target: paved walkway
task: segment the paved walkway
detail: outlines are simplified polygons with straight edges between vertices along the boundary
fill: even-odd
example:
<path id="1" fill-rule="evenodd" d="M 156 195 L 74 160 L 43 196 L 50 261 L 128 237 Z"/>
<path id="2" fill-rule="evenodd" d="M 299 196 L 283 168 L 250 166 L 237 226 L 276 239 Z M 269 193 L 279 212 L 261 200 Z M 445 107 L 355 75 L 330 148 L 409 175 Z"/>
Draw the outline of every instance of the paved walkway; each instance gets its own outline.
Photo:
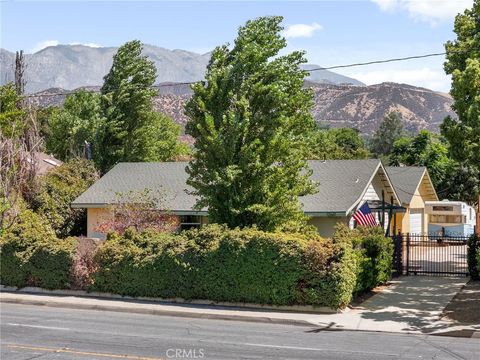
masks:
<path id="1" fill-rule="evenodd" d="M 354 330 L 432 334 L 460 332 L 466 333 L 475 337 L 480 334 L 480 324 L 460 325 L 450 319 L 441 320 L 442 311 L 465 284 L 468 278 L 454 278 L 411 276 L 394 280 L 389 287 L 365 301 L 359 306 L 341 313 L 329 314 L 320 314 L 271 311 L 256 309 L 244 309 L 205 305 L 160 303 L 120 299 L 105 299 L 80 296 L 53 295 L 24 293 L 16 291 L 2 291 L 0 300 L 4 302 L 51 306 L 69 308 L 102 310 L 200 318 L 207 318 L 315 326 L 313 331 L 336 330 Z"/>

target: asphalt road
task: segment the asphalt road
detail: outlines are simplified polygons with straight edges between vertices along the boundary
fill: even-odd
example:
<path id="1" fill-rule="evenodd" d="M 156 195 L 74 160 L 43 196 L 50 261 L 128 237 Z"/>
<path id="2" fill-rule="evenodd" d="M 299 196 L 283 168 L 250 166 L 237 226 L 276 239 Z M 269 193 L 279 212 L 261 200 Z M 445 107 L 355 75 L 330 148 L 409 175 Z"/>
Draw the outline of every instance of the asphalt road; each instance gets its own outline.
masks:
<path id="1" fill-rule="evenodd" d="M 313 327 L 307 327 L 200 319 L 193 319 L 89 310 L 78 310 L 2 303 L 0 310 L 1 330 L 0 355 L 1 360 L 25 359 L 129 359 L 133 360 L 146 359 L 321 359 L 333 360 L 354 359 L 374 360 L 379 359 L 480 359 L 480 339 L 474 339 L 363 332 L 333 331 L 319 331 Z"/>

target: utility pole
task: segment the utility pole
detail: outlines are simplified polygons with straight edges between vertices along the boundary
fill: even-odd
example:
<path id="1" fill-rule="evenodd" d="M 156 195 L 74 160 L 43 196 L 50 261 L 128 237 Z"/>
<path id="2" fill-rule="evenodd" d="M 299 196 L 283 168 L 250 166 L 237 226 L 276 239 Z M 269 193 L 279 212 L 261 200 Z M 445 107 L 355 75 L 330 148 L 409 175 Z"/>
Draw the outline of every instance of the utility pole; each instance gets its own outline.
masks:
<path id="1" fill-rule="evenodd" d="M 477 206 L 476 223 L 475 227 L 476 231 L 476 234 L 480 236 L 480 195 L 479 193 Z"/>

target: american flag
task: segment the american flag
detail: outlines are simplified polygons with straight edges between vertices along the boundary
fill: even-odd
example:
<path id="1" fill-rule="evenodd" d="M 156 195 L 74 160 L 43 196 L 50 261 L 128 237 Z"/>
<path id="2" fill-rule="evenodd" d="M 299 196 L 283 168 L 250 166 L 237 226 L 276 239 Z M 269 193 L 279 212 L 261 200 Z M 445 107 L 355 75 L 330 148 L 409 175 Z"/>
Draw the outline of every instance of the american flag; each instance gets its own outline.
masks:
<path id="1" fill-rule="evenodd" d="M 353 217 L 359 225 L 373 227 L 373 226 L 377 226 L 377 223 L 369 207 L 367 202 L 365 202 L 353 215 Z"/>

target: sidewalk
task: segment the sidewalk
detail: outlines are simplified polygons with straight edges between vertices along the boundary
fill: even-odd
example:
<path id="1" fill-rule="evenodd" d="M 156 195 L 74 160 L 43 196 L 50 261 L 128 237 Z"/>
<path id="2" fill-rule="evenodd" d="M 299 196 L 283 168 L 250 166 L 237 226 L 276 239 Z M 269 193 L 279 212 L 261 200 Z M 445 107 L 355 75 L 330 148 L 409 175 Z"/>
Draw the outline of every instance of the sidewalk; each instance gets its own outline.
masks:
<path id="1" fill-rule="evenodd" d="M 66 295 L 52 295 L 24 293 L 17 291 L 2 291 L 0 301 L 6 303 L 29 304 L 78 309 L 90 309 L 170 316 L 262 322 L 316 327 L 311 331 L 338 330 L 356 330 L 424 334 L 434 334 L 457 335 L 469 337 L 476 337 L 480 335 L 480 324 L 462 325 L 449 318 L 441 318 L 446 307 L 467 282 L 467 278 L 451 278 L 410 276 L 397 279 L 383 291 L 364 301 L 361 305 L 341 313 L 325 314 L 274 311 L 258 309 L 247 309 L 195 304 L 159 303 L 121 299 L 111 299 L 76 296 L 71 296 L 71 291 Z M 471 306 L 480 306 L 478 303 Z"/>

